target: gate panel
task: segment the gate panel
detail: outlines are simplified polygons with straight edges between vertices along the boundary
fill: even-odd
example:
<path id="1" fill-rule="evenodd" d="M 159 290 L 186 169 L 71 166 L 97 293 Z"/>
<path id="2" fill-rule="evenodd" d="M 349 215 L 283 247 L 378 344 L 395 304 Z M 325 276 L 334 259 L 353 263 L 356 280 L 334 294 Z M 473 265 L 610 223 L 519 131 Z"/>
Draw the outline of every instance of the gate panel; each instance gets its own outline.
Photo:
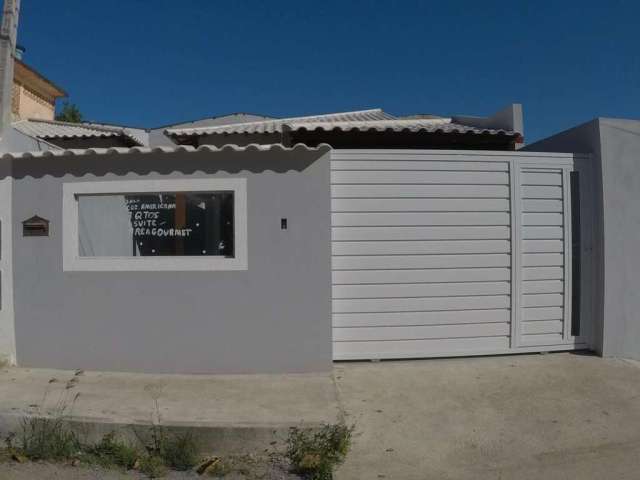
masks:
<path id="1" fill-rule="evenodd" d="M 564 220 L 564 195 L 563 169 L 546 169 L 524 168 L 520 174 L 520 200 L 522 205 L 521 252 L 523 265 L 533 265 L 522 267 L 521 298 L 522 310 L 519 346 L 533 346 L 562 343 L 564 339 L 565 310 L 564 305 L 565 265 L 565 244 L 566 228 Z M 536 257 L 545 254 L 557 254 L 556 269 L 550 273 L 547 267 L 539 266 Z M 556 277 L 540 279 L 546 275 Z M 529 314 L 529 309 L 533 310 L 533 314 Z"/>
<path id="2" fill-rule="evenodd" d="M 334 359 L 402 358 L 510 353 L 520 351 L 570 349 L 578 346 L 578 339 L 571 336 L 571 272 L 566 271 L 571 262 L 570 191 L 567 178 L 574 165 L 572 156 L 510 152 L 368 151 L 337 151 L 332 152 L 332 308 Z"/>
<path id="3" fill-rule="evenodd" d="M 454 160 L 449 156 L 411 155 L 411 160 L 393 159 L 379 155 L 364 156 L 336 153 L 332 162 L 332 234 L 334 359 L 420 357 L 453 353 L 463 355 L 470 351 L 488 353 L 509 348 L 510 326 L 510 249 L 511 231 L 508 159 L 466 156 Z"/>

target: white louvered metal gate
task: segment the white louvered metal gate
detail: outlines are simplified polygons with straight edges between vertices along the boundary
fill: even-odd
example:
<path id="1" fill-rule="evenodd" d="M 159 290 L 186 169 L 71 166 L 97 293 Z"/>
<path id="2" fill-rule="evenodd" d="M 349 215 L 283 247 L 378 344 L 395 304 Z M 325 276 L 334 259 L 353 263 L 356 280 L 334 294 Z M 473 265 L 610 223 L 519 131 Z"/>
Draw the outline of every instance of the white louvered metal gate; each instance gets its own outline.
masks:
<path id="1" fill-rule="evenodd" d="M 331 164 L 332 220 L 332 292 L 333 350 L 335 359 L 409 358 L 508 353 L 579 348 L 588 346 L 584 327 L 580 336 L 572 335 L 572 256 L 570 172 L 575 168 L 573 155 L 514 152 L 490 152 L 383 150 L 333 150 Z"/>

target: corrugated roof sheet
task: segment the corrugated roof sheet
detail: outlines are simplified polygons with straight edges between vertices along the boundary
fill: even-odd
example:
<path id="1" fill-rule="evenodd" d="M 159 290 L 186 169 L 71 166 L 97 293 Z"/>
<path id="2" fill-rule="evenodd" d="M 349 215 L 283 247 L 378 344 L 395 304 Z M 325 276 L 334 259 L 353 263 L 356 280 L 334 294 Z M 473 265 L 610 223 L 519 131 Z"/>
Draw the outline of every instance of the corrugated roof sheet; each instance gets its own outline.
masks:
<path id="1" fill-rule="evenodd" d="M 35 119 L 17 121 L 13 125 L 18 131 L 31 136 L 44 139 L 50 139 L 59 138 L 63 139 L 86 138 L 100 138 L 124 136 L 128 137 L 136 143 L 142 145 L 143 141 L 124 127 L 109 126 L 85 123 L 74 123 Z"/>
<path id="2" fill-rule="evenodd" d="M 103 155 L 114 154 L 124 155 L 133 154 L 158 154 L 183 153 L 210 152 L 234 152 L 257 151 L 268 151 L 277 150 L 285 152 L 298 151 L 327 151 L 332 148 L 326 144 L 321 144 L 316 147 L 310 147 L 300 143 L 290 147 L 286 147 L 281 144 L 251 144 L 246 146 L 228 145 L 221 147 L 217 147 L 206 145 L 195 147 L 183 145 L 173 146 L 144 147 L 140 146 L 127 148 L 123 147 L 76 149 L 65 149 L 25 152 L 8 152 L 0 155 L 0 159 L 44 158 L 70 156 Z"/>
<path id="3" fill-rule="evenodd" d="M 152 129 L 162 129 L 160 130 L 173 129 L 193 128 L 210 127 L 241 123 L 246 123 L 271 120 L 276 120 L 276 118 L 268 116 L 249 113 L 239 113 L 233 113 L 211 117 L 208 117 L 195 120 L 176 123 L 155 127 Z"/>
<path id="4" fill-rule="evenodd" d="M 405 131 L 412 132 L 422 132 L 433 133 L 437 132 L 450 133 L 460 133 L 487 134 L 496 135 L 500 134 L 509 135 L 516 135 L 516 132 L 499 129 L 489 129 L 470 126 L 453 123 L 450 118 L 438 118 L 436 119 L 397 119 L 366 121 L 334 122 L 291 122 L 286 124 L 294 131 L 300 131 L 304 130 L 311 131 L 319 130 L 324 131 L 329 131 L 336 130 L 348 132 L 354 130 L 362 132 L 369 131 L 383 132 L 386 131 L 401 132 Z"/>
<path id="5" fill-rule="evenodd" d="M 317 122 L 330 123 L 343 122 L 366 121 L 387 120 L 396 118 L 379 109 L 366 110 L 298 117 L 241 123 L 226 125 L 191 128 L 168 129 L 164 131 L 171 136 L 197 136 L 215 134 L 234 134 L 238 133 L 247 134 L 253 134 L 276 133 L 282 132 L 291 122 L 302 123 Z"/>
<path id="6" fill-rule="evenodd" d="M 482 128 L 454 123 L 451 118 L 436 117 L 432 118 L 397 118 L 379 109 L 300 117 L 294 117 L 275 120 L 261 121 L 195 128 L 171 128 L 164 131 L 172 137 L 187 136 L 196 136 L 220 134 L 258 134 L 279 133 L 285 131 L 354 131 L 371 131 L 382 132 L 386 131 L 401 132 L 439 132 L 446 133 L 504 135 L 515 136 L 515 132 L 507 130 Z"/>

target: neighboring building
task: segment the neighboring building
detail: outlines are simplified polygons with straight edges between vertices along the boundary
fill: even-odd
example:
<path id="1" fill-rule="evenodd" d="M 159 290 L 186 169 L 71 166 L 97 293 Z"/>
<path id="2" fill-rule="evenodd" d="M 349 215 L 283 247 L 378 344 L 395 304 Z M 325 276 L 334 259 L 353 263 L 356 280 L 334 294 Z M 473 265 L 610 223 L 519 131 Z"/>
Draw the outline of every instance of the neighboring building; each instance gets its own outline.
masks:
<path id="1" fill-rule="evenodd" d="M 378 109 L 373 109 L 299 117 L 278 118 L 238 113 L 167 126 L 147 129 L 89 122 L 71 123 L 31 119 L 13 123 L 13 129 L 32 139 L 49 143 L 51 147 L 64 149 L 145 146 L 210 145 L 219 147 L 231 144 L 239 146 L 277 144 L 291 146 L 300 143 L 310 146 L 326 144 L 336 148 L 412 148 L 514 150 L 523 143 L 522 113 L 520 105 L 514 104 L 489 117 L 475 117 L 459 116 L 443 117 L 419 115 L 398 117 Z M 17 143 L 16 150 L 23 149 Z"/>
<path id="2" fill-rule="evenodd" d="M 290 146 L 300 143 L 310 146 L 327 144 L 335 148 L 437 148 L 515 150 L 523 141 L 522 107 L 514 104 L 490 117 L 477 117 L 459 116 L 443 117 L 430 115 L 394 116 L 380 109 L 375 109 L 300 117 L 277 118 L 239 123 L 226 123 L 218 125 L 194 126 L 174 126 L 164 131 L 175 143 L 194 146 L 205 145 L 223 146 L 229 144 L 244 146 L 252 144 L 279 144 Z"/>
<path id="3" fill-rule="evenodd" d="M 67 96 L 67 93 L 36 70 L 25 63 L 16 57 L 14 65 L 14 81 L 12 93 L 11 113 L 13 121 L 29 119 L 54 120 L 55 115 L 56 99 Z"/>

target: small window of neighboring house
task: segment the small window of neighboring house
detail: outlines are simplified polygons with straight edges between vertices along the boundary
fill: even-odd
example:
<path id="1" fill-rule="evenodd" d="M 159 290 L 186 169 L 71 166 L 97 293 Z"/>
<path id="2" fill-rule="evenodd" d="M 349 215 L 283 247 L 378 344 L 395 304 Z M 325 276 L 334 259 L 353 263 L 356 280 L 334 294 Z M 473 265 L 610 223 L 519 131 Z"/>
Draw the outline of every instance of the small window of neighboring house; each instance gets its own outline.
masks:
<path id="1" fill-rule="evenodd" d="M 190 180 L 129 181 L 68 183 L 64 185 L 63 213 L 64 233 L 64 269 L 69 270 L 239 270 L 247 268 L 246 248 L 246 179 L 194 179 Z"/>

